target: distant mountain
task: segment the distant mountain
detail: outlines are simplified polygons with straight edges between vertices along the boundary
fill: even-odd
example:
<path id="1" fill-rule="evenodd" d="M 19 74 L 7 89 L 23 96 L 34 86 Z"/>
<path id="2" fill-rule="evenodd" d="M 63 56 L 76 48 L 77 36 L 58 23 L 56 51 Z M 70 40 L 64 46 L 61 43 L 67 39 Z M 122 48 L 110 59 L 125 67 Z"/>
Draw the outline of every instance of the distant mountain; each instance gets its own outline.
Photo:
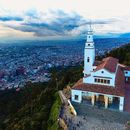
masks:
<path id="1" fill-rule="evenodd" d="M 130 38 L 130 33 L 123 33 L 125 34 L 121 34 L 120 37 L 125 38 Z"/>

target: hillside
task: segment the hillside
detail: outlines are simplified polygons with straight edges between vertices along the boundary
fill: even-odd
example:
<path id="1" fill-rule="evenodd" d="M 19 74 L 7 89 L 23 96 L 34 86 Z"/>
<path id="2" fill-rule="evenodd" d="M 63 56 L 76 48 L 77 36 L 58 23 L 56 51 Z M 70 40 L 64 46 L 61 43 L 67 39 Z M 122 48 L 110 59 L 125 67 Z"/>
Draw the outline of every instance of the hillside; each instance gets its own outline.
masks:
<path id="1" fill-rule="evenodd" d="M 58 95 L 57 92 L 59 89 L 63 89 L 68 83 L 71 84 L 78 80 L 82 75 L 81 76 L 82 69 L 81 65 L 76 67 L 72 67 L 60 70 L 52 70 L 52 77 L 49 83 L 38 83 L 34 84 L 30 83 L 27 83 L 27 85 L 19 91 L 17 92 L 14 90 L 1 91 L 0 94 L 0 122 L 0 130 L 47 130 L 53 129 L 51 130 L 56 130 L 58 129 L 57 118 L 59 113 L 60 105 L 61 103 Z"/>
<path id="2" fill-rule="evenodd" d="M 130 64 L 130 44 L 125 44 L 127 45 L 124 45 L 119 48 L 114 49 L 111 51 L 102 56 L 98 56 L 97 59 L 101 59 L 100 60 L 105 57 L 111 56 L 116 58 L 119 59 L 119 62 L 129 66 Z"/>

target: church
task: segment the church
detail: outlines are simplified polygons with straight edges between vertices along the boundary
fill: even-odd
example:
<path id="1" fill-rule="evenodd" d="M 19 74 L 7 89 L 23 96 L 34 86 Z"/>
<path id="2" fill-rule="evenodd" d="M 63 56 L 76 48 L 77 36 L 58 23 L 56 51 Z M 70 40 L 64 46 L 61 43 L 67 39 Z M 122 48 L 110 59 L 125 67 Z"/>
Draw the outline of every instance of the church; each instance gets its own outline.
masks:
<path id="1" fill-rule="evenodd" d="M 84 102 L 94 106 L 99 104 L 100 102 L 100 106 L 105 108 L 116 109 L 120 111 L 124 111 L 124 106 L 126 105 L 127 107 L 128 103 L 127 101 L 126 103 L 126 87 L 130 87 L 130 66 L 127 66 L 119 63 L 118 59 L 111 57 L 104 58 L 102 61 L 96 61 L 95 58 L 95 47 L 93 37 L 93 31 L 91 27 L 91 25 L 87 33 L 87 40 L 85 44 L 84 53 L 84 67 L 83 74 L 84 74 L 83 78 L 78 81 L 72 88 L 71 93 L 71 101 L 74 102 L 80 103 Z"/>

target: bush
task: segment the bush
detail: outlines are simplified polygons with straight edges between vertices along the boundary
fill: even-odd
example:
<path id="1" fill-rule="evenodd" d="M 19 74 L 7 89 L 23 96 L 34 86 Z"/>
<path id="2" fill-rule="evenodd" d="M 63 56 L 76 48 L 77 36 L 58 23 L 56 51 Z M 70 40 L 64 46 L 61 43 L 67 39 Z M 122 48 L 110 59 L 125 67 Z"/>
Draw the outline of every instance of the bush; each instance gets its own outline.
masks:
<path id="1" fill-rule="evenodd" d="M 127 124 L 128 125 L 130 126 L 130 121 L 128 121 Z"/>
<path id="2" fill-rule="evenodd" d="M 53 105 L 52 106 L 51 111 L 49 116 L 48 125 L 48 130 L 57 130 L 58 128 L 58 119 L 61 106 L 61 101 L 59 96 L 57 92 L 55 95 L 55 101 Z"/>

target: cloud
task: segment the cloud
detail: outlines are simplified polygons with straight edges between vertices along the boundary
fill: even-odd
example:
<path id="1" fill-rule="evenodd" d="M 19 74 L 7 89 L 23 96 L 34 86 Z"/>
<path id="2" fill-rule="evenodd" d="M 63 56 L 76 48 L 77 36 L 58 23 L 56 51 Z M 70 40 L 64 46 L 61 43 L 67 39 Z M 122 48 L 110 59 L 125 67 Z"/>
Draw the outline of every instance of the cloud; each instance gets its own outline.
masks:
<path id="1" fill-rule="evenodd" d="M 47 14 L 44 14 L 42 17 L 42 14 L 38 14 L 38 12 L 34 11 L 29 11 L 25 13 L 25 17 L 24 22 L 23 22 L 19 25 L 15 25 L 9 24 L 11 25 L 4 25 L 17 30 L 19 30 L 25 32 L 34 32 L 34 35 L 37 36 L 46 36 L 63 35 L 67 35 L 74 29 L 79 27 L 82 23 L 86 22 L 86 20 L 82 17 L 79 15 L 75 13 L 68 14 L 62 11 L 50 11 L 51 15 L 53 15 L 54 16 L 50 18 L 49 15 L 47 19 Z M 32 13 L 33 12 L 35 13 Z"/>
<path id="2" fill-rule="evenodd" d="M 39 11 L 35 9 L 31 9 L 31 10 L 26 11 L 21 15 L 22 14 L 15 16 L 10 16 L 0 17 L 0 19 L 3 23 L 4 26 L 10 28 L 14 30 L 20 31 L 24 33 L 24 31 L 26 36 L 26 33 L 30 33 L 37 37 L 49 37 L 53 36 L 58 37 L 66 37 L 66 36 L 70 37 L 75 36 L 75 37 L 79 36 L 83 36 L 86 35 L 87 29 L 87 25 L 90 24 L 90 20 L 83 17 L 75 12 L 67 13 L 61 10 L 50 10 L 47 12 L 39 12 Z M 114 23 L 117 20 L 115 19 L 94 19 L 93 21 L 92 19 L 92 24 L 97 25 L 106 25 Z M 6 22 L 6 23 L 3 22 L 7 21 Z"/>
<path id="3" fill-rule="evenodd" d="M 38 17 L 38 11 L 35 9 L 31 9 L 25 12 L 25 16 L 27 16 L 31 18 L 37 19 Z"/>
<path id="4" fill-rule="evenodd" d="M 0 21 L 5 21 L 3 22 L 8 21 L 23 21 L 23 18 L 16 16 L 0 16 Z"/>

